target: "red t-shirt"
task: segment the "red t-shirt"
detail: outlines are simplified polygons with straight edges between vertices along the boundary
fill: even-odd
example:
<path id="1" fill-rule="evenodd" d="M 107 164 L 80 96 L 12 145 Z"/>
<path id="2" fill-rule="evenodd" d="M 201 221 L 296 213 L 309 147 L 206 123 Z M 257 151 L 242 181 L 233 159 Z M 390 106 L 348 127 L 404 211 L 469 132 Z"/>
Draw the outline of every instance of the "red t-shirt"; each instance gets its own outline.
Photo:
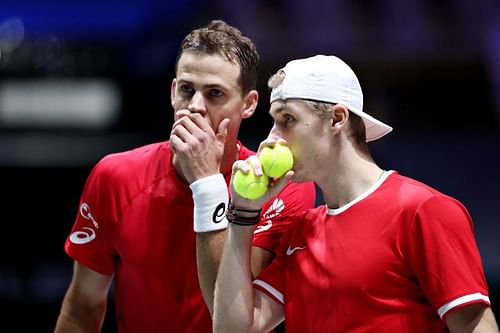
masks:
<path id="1" fill-rule="evenodd" d="M 100 273 L 108 275 L 114 274 L 114 292 L 117 323 L 120 332 L 212 332 L 212 323 L 200 290 L 197 276 L 195 234 L 193 230 L 193 206 L 192 193 L 188 185 L 180 181 L 171 162 L 171 153 L 168 141 L 149 145 L 125 152 L 106 156 L 94 167 L 86 183 L 81 197 L 79 213 L 64 247 L 69 256 L 86 266 Z M 274 207 L 272 199 L 264 208 L 263 213 L 268 212 L 267 217 L 280 210 L 277 217 L 263 219 L 261 230 L 256 238 L 256 244 L 272 251 L 276 246 L 287 221 L 283 220 L 284 215 L 313 207 L 315 198 L 314 184 L 290 184 L 278 197 Z M 254 153 L 242 146 L 240 150 L 240 159 L 245 159 Z M 231 175 L 225 175 L 228 182 Z"/>
<path id="2" fill-rule="evenodd" d="M 370 189 L 351 203 L 338 209 L 329 209 L 325 206 L 315 208 L 293 219 L 284 240 L 283 250 L 268 268 L 264 270 L 253 285 L 284 305 L 287 332 L 448 332 L 443 319 L 450 311 L 466 304 L 481 302 L 489 305 L 488 291 L 479 251 L 474 238 L 472 221 L 467 211 L 461 203 L 423 184 L 395 173 L 386 172 L 382 178 Z"/>

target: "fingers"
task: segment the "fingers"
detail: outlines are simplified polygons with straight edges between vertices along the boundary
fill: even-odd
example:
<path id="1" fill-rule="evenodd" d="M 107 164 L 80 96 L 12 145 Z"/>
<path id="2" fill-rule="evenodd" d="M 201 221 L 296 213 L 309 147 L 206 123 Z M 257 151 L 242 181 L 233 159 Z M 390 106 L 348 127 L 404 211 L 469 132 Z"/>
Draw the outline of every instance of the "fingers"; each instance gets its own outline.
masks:
<path id="1" fill-rule="evenodd" d="M 257 156 L 256 155 L 252 155 L 245 160 L 238 160 L 233 163 L 233 167 L 232 172 L 233 175 L 239 170 L 243 172 L 244 173 L 248 173 L 253 170 L 256 176 L 261 176 L 263 175 L 263 171 L 259 160 Z"/>
<path id="2" fill-rule="evenodd" d="M 251 170 L 249 165 L 243 160 L 237 160 L 233 163 L 232 170 L 232 177 L 238 171 L 243 171 L 241 172 L 247 173 Z"/>
<path id="3" fill-rule="evenodd" d="M 278 179 L 271 179 L 265 195 L 256 199 L 246 199 L 239 195 L 234 189 L 233 182 L 234 176 L 238 170 L 245 173 L 252 171 L 257 175 L 261 176 L 263 172 L 258 159 L 255 155 L 245 160 L 238 160 L 234 162 L 232 171 L 231 186 L 232 200 L 236 207 L 262 207 L 263 203 L 273 197 L 277 196 L 281 191 L 291 180 L 294 175 L 294 171 L 290 170 L 282 177 Z"/>
<path id="4" fill-rule="evenodd" d="M 268 196 L 269 196 L 273 197 L 278 195 L 281 191 L 291 180 L 294 174 L 294 171 L 288 171 L 284 176 L 271 182 L 270 183 L 268 189 Z"/>
<path id="5" fill-rule="evenodd" d="M 174 125 L 180 122 L 184 121 L 188 119 L 192 121 L 196 126 L 202 130 L 207 132 L 212 130 L 211 126 L 208 120 L 208 118 L 204 117 L 201 113 L 193 112 L 190 111 L 186 109 L 184 109 L 176 111 L 175 116 L 175 121 Z"/>
<path id="6" fill-rule="evenodd" d="M 206 119 L 201 115 L 196 113 L 191 113 L 186 110 L 181 110 L 176 113 L 177 120 L 174 123 L 172 127 L 172 133 L 173 133 L 182 138 L 184 138 L 188 135 L 192 135 L 196 137 L 196 138 L 200 138 L 208 133 L 210 134 L 214 132 Z"/>
<path id="7" fill-rule="evenodd" d="M 180 110 L 176 112 L 176 120 L 172 127 L 170 137 L 174 151 L 178 153 L 185 151 L 190 151 L 194 149 L 198 150 L 203 146 L 212 146 L 216 140 L 222 144 L 218 147 L 223 147 L 225 140 L 224 130 L 227 126 L 227 123 L 222 124 L 223 133 L 217 137 L 209 123 L 209 119 L 204 117 L 198 113 L 193 113 L 188 110 Z"/>
<path id="8" fill-rule="evenodd" d="M 215 133 L 210 124 L 208 119 L 197 113 L 193 113 L 188 110 L 180 110 L 176 112 L 176 120 L 173 125 L 171 133 L 176 135 L 180 138 L 192 135 L 198 138 L 207 134 L 214 134 L 219 142 L 223 144 L 225 143 L 225 139 L 227 135 L 227 131 L 230 121 L 228 118 L 224 118 L 219 124 L 217 128 L 217 132 Z"/>
<path id="9" fill-rule="evenodd" d="M 287 145 L 287 141 L 281 138 L 272 137 L 268 137 L 268 138 L 261 142 L 259 146 L 258 151 L 259 153 L 264 147 L 273 146 L 274 146 L 278 144 Z"/>
<path id="10" fill-rule="evenodd" d="M 262 167 L 258 158 L 256 155 L 253 155 L 248 158 L 247 158 L 246 162 L 250 165 L 254 172 L 256 176 L 262 176 L 263 174 L 263 172 Z"/>

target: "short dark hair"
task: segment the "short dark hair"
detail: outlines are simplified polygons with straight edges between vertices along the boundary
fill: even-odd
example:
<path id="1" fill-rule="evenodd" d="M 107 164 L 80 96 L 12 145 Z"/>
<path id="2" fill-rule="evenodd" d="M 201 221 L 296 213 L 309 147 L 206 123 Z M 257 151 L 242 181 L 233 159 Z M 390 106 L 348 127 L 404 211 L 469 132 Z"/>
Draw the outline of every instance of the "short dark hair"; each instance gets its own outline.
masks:
<path id="1" fill-rule="evenodd" d="M 213 20 L 205 26 L 196 29 L 192 31 L 185 37 L 181 43 L 177 56 L 175 68 L 177 72 L 177 65 L 180 58 L 184 52 L 191 52 L 199 54 L 214 55 L 219 55 L 223 56 L 240 67 L 239 83 L 244 94 L 256 88 L 259 59 L 257 50 L 253 42 L 247 37 L 242 34 L 240 30 L 232 26 L 221 20 Z"/>

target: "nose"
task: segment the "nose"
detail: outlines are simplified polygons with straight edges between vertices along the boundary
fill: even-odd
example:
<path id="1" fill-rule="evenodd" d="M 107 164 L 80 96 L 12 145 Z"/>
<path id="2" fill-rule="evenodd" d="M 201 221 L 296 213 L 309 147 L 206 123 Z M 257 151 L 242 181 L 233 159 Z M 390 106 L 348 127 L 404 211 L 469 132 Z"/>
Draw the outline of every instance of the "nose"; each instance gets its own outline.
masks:
<path id="1" fill-rule="evenodd" d="M 273 124 L 273 125 L 268 136 L 268 138 L 276 139 L 276 140 L 281 137 L 280 133 L 276 125 L 277 124 Z"/>
<path id="2" fill-rule="evenodd" d="M 200 92 L 195 92 L 192 97 L 188 106 L 188 110 L 193 113 L 200 113 L 204 115 L 206 114 L 206 108 L 204 98 L 202 93 Z"/>

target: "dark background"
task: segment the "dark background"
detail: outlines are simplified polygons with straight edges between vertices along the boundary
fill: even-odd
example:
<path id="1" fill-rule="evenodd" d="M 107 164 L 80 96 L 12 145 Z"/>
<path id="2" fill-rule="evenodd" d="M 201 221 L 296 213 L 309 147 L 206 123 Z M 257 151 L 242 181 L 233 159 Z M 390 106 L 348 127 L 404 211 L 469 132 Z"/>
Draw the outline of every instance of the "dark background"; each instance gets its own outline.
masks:
<path id="1" fill-rule="evenodd" d="M 0 313 L 4 327 L 14 327 L 13 331 L 35 330 L 46 333 L 53 330 L 63 296 L 71 277 L 72 262 L 64 253 L 63 245 L 77 212 L 80 192 L 91 167 L 106 154 L 168 138 L 173 117 L 169 97 L 178 43 L 190 30 L 215 18 L 221 18 L 237 26 L 257 44 L 262 60 L 259 83 L 261 102 L 255 115 L 243 123 L 241 140 L 253 149 L 266 136 L 272 121 L 267 113 L 269 93 L 266 87 L 267 78 L 289 60 L 319 53 L 338 55 L 347 61 L 358 74 L 365 94 L 365 110 L 392 125 L 396 129 L 386 137 L 371 144 L 374 156 L 381 166 L 421 180 L 462 201 L 473 216 L 478 244 L 481 251 L 494 311 L 499 315 L 500 289 L 499 227 L 500 204 L 500 3 L 496 0 L 373 1 L 361 0 L 330 1 L 326 0 L 219 1 L 102 0 L 70 1 L 1 0 L 0 5 L 0 170 L 2 239 L 0 243 Z M 9 94 L 20 85 L 35 82 L 17 101 L 29 99 L 51 82 L 65 82 L 67 86 L 101 79 L 112 85 L 117 103 L 116 112 L 107 122 L 89 125 L 74 117 L 63 124 L 42 113 L 23 118 L 17 117 L 24 108 L 18 108 L 15 115 L 10 114 Z M 35 99 L 35 106 L 50 105 L 58 98 L 57 92 L 48 99 Z M 105 331 L 113 331 L 112 315 L 106 322 Z M 67 110 L 79 105 L 76 98 Z"/>

